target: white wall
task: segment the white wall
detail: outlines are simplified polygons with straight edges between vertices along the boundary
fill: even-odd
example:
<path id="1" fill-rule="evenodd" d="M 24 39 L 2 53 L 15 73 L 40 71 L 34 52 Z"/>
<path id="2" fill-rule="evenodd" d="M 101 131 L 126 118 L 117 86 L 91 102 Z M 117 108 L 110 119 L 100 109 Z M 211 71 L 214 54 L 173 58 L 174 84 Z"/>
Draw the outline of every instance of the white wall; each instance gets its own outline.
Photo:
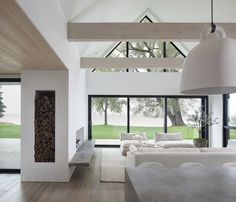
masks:
<path id="1" fill-rule="evenodd" d="M 87 128 L 86 107 L 85 84 L 85 71 L 80 69 L 80 56 L 77 48 L 74 43 L 68 42 L 67 37 L 67 21 L 66 19 L 60 3 L 58 0 L 36 0 L 32 1 L 26 0 L 17 0 L 18 5 L 19 4 L 31 21 L 49 44 L 68 69 L 69 80 L 67 84 L 67 97 L 68 105 L 64 106 L 68 114 L 68 118 L 64 120 L 68 122 L 68 126 L 63 129 L 68 131 L 62 136 L 65 140 L 64 145 L 65 143 L 69 144 L 62 148 L 63 151 L 66 147 L 68 151 L 64 154 L 67 156 L 67 163 L 75 152 L 75 142 L 76 132 L 79 128 L 83 127 Z M 27 176 L 27 173 L 23 171 L 24 175 L 22 179 L 33 179 L 29 171 L 29 176 Z M 51 181 L 49 177 L 47 180 L 47 174 L 45 175 L 41 173 L 41 180 Z M 62 176 L 56 175 L 58 176 L 57 181 L 64 180 L 63 173 Z M 46 77 L 41 79 L 46 83 L 51 82 L 46 80 L 51 78 Z M 56 82 L 64 82 L 60 81 L 60 77 L 54 78 Z M 22 88 L 22 92 L 23 91 L 28 88 L 25 84 Z M 64 164 L 64 159 L 58 159 L 62 162 L 57 162 Z M 28 124 L 28 122 L 22 122 L 22 126 Z M 27 85 L 34 85 L 27 81 Z M 56 176 L 52 175 L 54 180 L 56 180 Z M 33 75 L 37 74 L 37 70 L 35 73 L 31 72 Z M 38 180 L 40 180 L 40 176 L 38 175 Z M 74 171 L 72 167 L 71 172 Z M 28 145 L 23 145 L 26 147 Z M 32 82 L 35 80 L 31 80 Z M 40 76 L 41 74 L 37 75 Z"/>
<path id="2" fill-rule="evenodd" d="M 99 72 L 95 73 L 87 71 L 87 94 L 114 95 L 178 95 L 179 93 L 180 73 L 154 73 L 148 72 L 150 73 L 123 72 L 119 72 L 103 73 Z"/>
<path id="3" fill-rule="evenodd" d="M 68 119 L 69 127 L 68 135 L 69 141 L 69 150 L 68 159 L 70 160 L 73 156 L 76 151 L 76 131 L 80 128 L 84 127 L 85 131 L 84 129 L 85 140 L 87 136 L 87 120 L 86 116 L 87 112 L 86 108 L 87 104 L 85 83 L 86 77 L 85 70 L 79 70 L 81 69 L 75 66 L 74 68 L 69 69 L 69 121 Z"/>
<path id="4" fill-rule="evenodd" d="M 33 70 L 23 70 L 21 77 L 22 84 L 21 101 L 21 106 L 22 110 L 21 114 L 22 124 L 21 153 L 21 177 L 22 181 L 68 181 L 70 177 L 71 173 L 68 166 L 68 71 L 43 70 L 39 71 Z M 56 90 L 56 97 L 55 104 L 56 108 L 55 127 L 55 139 L 56 143 L 55 148 L 55 163 L 34 163 L 34 108 L 35 91 L 38 90 Z"/>

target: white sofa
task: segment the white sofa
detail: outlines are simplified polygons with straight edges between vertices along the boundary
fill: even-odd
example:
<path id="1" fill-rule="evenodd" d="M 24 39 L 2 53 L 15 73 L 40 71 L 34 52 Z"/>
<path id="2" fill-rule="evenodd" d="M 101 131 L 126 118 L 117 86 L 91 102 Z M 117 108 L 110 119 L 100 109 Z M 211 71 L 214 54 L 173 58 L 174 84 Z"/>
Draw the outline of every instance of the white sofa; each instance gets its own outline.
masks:
<path id="1" fill-rule="evenodd" d="M 163 148 L 192 148 L 194 147 L 193 142 L 193 140 L 183 140 L 183 136 L 180 132 L 170 133 L 166 133 L 156 132 L 154 136 L 154 141 L 156 146 Z"/>
<path id="2" fill-rule="evenodd" d="M 121 150 L 123 156 L 127 156 L 126 155 L 129 150 L 129 147 L 131 144 L 136 146 L 137 147 L 145 146 L 146 147 L 153 147 L 154 143 L 153 141 L 148 141 L 147 137 L 146 132 L 136 133 L 126 133 L 122 132 L 120 136 L 120 140 L 121 142 L 120 146 Z"/>
<path id="3" fill-rule="evenodd" d="M 122 155 L 126 156 L 130 145 L 133 144 L 137 147 L 152 148 L 152 147 L 169 148 L 193 148 L 193 141 L 191 140 L 183 140 L 183 136 L 180 132 L 170 133 L 166 133 L 156 132 L 154 135 L 154 140 L 148 140 L 145 132 L 137 133 L 126 133 L 122 132 L 120 136 L 121 143 L 120 147 L 122 152 Z"/>
<path id="4" fill-rule="evenodd" d="M 138 166 L 144 162 L 157 162 L 162 164 L 168 168 L 178 167 L 182 164 L 188 162 L 195 162 L 200 163 L 207 167 L 211 167 L 220 166 L 227 162 L 236 162 L 236 148 L 199 148 L 201 149 L 195 148 L 173 148 L 171 149 L 156 149 L 156 151 L 135 151 L 127 153 L 127 166 Z"/>

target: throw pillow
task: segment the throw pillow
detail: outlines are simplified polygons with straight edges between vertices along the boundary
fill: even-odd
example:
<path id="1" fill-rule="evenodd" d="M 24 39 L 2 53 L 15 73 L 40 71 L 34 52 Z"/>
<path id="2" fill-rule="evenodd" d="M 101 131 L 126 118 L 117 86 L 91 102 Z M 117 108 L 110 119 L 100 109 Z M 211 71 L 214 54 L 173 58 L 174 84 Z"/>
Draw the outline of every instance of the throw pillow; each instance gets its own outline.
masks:
<path id="1" fill-rule="evenodd" d="M 155 142 L 162 141 L 173 141 L 182 140 L 183 138 L 181 133 L 164 133 L 156 132 L 155 135 Z"/>
<path id="2" fill-rule="evenodd" d="M 140 135 L 134 135 L 133 138 L 133 140 L 144 140 L 144 138 Z"/>

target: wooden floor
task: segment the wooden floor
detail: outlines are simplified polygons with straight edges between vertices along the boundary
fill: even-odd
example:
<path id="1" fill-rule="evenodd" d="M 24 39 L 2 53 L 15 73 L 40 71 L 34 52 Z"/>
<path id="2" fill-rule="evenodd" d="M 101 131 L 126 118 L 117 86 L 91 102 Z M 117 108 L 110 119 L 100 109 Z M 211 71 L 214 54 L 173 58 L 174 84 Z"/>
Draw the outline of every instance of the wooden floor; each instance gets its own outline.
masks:
<path id="1" fill-rule="evenodd" d="M 101 153 L 101 149 L 95 148 L 94 154 L 90 168 L 82 167 L 76 169 L 72 177 L 70 182 L 66 183 L 20 183 L 20 175 L 14 174 L 0 174 L 0 202 L 42 202 L 108 202 L 124 202 L 124 184 L 120 183 L 100 183 L 100 171 Z"/>

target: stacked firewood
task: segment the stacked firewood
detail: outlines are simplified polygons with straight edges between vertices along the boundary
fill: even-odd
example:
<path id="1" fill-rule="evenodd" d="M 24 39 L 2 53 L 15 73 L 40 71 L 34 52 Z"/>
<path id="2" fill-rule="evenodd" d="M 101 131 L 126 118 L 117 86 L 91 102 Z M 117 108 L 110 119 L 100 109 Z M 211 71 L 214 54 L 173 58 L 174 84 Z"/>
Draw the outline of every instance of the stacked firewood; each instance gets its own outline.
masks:
<path id="1" fill-rule="evenodd" d="M 34 145 L 35 153 L 35 162 L 55 162 L 55 92 L 53 91 L 38 91 L 36 92 L 35 103 L 35 118 L 34 122 L 35 128 L 35 147 Z"/>

